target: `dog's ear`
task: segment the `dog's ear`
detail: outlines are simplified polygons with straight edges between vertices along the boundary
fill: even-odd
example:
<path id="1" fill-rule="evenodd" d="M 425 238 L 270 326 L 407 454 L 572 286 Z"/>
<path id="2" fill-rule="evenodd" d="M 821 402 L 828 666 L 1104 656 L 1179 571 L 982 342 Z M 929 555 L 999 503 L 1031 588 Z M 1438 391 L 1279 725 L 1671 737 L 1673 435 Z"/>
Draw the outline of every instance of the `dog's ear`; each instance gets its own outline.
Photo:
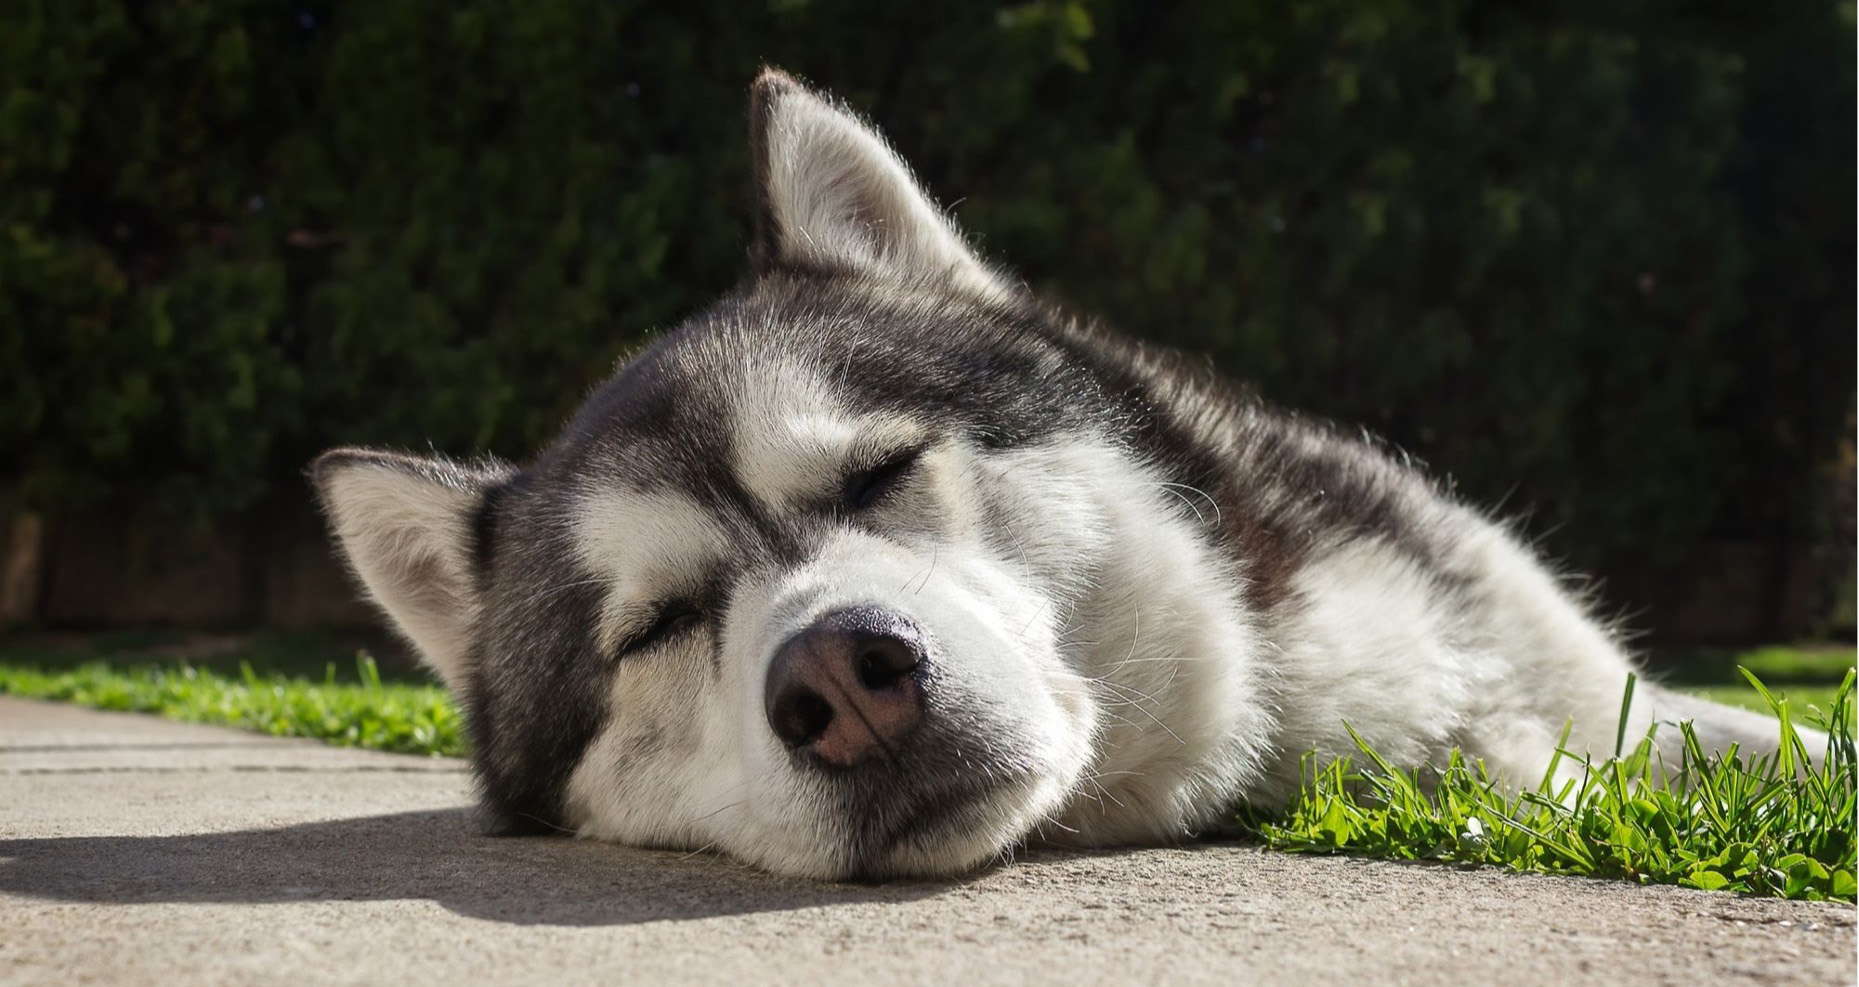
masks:
<path id="1" fill-rule="evenodd" d="M 322 454 L 308 470 L 330 524 L 350 564 L 372 598 L 419 651 L 423 659 L 456 694 L 462 691 L 470 627 L 477 605 L 473 558 L 487 496 L 509 473 L 499 464 L 467 466 L 448 461 L 366 449 L 340 448 Z"/>
<path id="2" fill-rule="evenodd" d="M 959 232 L 914 181 L 907 166 L 875 130 L 779 70 L 765 69 L 752 88 L 751 123 L 756 183 L 756 237 L 752 256 L 758 271 L 789 267 L 857 273 L 917 281 L 937 281 L 992 297 L 1010 294 L 1013 289 L 970 250 Z"/>

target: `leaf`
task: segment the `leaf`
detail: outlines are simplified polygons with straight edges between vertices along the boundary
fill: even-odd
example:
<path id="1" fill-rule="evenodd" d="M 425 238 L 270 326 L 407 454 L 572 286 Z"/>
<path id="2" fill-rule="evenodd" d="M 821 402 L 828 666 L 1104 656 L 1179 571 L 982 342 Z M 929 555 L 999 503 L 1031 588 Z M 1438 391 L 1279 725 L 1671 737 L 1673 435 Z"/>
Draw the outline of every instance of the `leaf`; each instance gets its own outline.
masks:
<path id="1" fill-rule="evenodd" d="M 1704 890 L 1720 890 L 1730 885 L 1730 880 L 1719 872 L 1706 870 L 1694 872 L 1681 878 L 1678 883 L 1682 886 Z"/>

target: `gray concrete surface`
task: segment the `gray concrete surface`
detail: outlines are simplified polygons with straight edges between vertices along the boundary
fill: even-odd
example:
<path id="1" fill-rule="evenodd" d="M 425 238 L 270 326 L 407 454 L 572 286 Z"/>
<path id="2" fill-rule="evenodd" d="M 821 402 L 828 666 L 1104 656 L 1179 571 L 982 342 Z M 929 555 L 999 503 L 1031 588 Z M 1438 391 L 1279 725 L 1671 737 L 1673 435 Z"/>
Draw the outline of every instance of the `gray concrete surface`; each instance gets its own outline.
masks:
<path id="1" fill-rule="evenodd" d="M 820 884 L 768 876 L 711 855 L 636 851 L 563 839 L 494 839 L 478 836 L 469 807 L 469 778 L 458 762 L 339 750 L 237 732 L 0 698 L 0 984 L 739 984 L 1285 984 L 1849 984 L 1855 981 L 1854 908 L 1590 881 L 1340 859 L 1296 858 L 1226 844 L 1093 855 L 1042 853 L 967 880 L 870 886 Z"/>

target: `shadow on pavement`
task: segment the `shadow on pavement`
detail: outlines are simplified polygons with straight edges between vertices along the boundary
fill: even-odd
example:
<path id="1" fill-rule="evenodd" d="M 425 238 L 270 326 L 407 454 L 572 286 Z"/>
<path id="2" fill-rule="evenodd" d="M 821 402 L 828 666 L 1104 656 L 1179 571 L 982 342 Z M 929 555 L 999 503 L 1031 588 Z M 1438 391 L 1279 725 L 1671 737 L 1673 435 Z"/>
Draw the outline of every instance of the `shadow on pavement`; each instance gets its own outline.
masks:
<path id="1" fill-rule="evenodd" d="M 430 899 L 462 915 L 515 924 L 590 926 L 672 921 L 863 902 L 881 903 L 928 898 L 956 886 L 951 883 L 833 884 L 777 877 L 714 855 L 638 850 L 561 838 L 493 838 L 480 835 L 471 809 L 456 809 L 347 819 L 271 829 L 173 836 L 81 837 L 0 840 L 0 891 L 54 900 L 90 903 L 273 903 L 307 901 Z"/>

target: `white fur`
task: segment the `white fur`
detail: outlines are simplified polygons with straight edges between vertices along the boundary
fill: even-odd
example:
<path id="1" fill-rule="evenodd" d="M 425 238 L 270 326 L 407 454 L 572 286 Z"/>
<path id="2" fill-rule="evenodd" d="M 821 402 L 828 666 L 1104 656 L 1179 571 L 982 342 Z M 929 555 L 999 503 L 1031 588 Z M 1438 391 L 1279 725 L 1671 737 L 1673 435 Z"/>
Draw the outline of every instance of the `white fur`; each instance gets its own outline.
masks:
<path id="1" fill-rule="evenodd" d="M 1287 795 L 1297 787 L 1298 755 L 1311 750 L 1330 757 L 1355 753 L 1346 722 L 1397 764 L 1422 764 L 1448 748 L 1464 721 L 1469 698 L 1495 678 L 1492 657 L 1462 640 L 1461 616 L 1443 606 L 1447 598 L 1425 569 L 1407 556 L 1367 536 L 1333 548 L 1297 573 L 1293 584 L 1304 606 L 1276 641 L 1275 680 L 1284 712 L 1279 740 L 1282 752 L 1272 779 L 1274 791 Z"/>
<path id="2" fill-rule="evenodd" d="M 456 690 L 462 683 L 462 662 L 469 645 L 469 630 L 476 612 L 466 541 L 468 516 L 477 501 L 477 489 L 452 471 L 413 471 L 384 458 L 335 467 L 323 482 L 323 496 L 335 531 L 354 570 L 369 593 L 446 684 Z"/>
<path id="3" fill-rule="evenodd" d="M 688 497 L 672 492 L 604 489 L 585 494 L 575 515 L 575 543 L 581 565 L 604 583 L 605 590 L 598 634 L 602 646 L 611 653 L 627 632 L 655 618 L 654 606 L 696 591 L 707 566 L 727 553 L 727 535 L 711 516 Z"/>
<path id="4" fill-rule="evenodd" d="M 764 365 L 744 365 L 735 379 L 731 394 L 734 471 L 748 493 L 775 511 L 786 509 L 798 499 L 829 492 L 860 453 L 883 455 L 913 441 L 922 431 L 899 417 L 875 413 L 855 415 L 840 402 L 822 372 L 790 360 Z"/>
<path id="5" fill-rule="evenodd" d="M 1052 842 L 1090 844 L 1167 841 L 1180 838 L 1211 822 L 1214 808 L 1257 777 L 1274 722 L 1258 660 L 1262 644 L 1241 601 L 1240 576 L 1207 545 L 1202 525 L 1211 520 L 1128 454 L 1097 439 L 1077 437 L 1013 453 L 984 471 L 984 481 L 1011 487 L 1017 500 L 1010 541 L 1041 583 L 1065 587 L 1061 652 L 1066 664 L 1082 671 L 1099 727 L 1085 778 L 1040 836 Z"/>

